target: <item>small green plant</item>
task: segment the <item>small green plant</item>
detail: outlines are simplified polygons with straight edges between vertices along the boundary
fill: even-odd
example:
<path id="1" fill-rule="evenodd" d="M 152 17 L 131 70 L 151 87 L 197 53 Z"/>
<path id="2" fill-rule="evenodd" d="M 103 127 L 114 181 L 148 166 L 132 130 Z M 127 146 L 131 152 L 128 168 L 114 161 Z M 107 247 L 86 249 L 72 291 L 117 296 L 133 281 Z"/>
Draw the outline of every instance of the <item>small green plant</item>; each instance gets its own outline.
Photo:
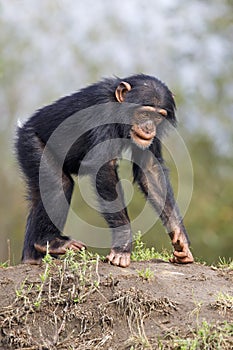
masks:
<path id="1" fill-rule="evenodd" d="M 42 300 L 42 294 L 46 283 L 49 277 L 51 267 L 52 263 L 53 260 L 51 256 L 48 252 L 48 248 L 47 247 L 47 252 L 43 259 L 43 263 L 45 264 L 45 268 L 44 272 L 40 275 L 41 284 L 38 285 L 38 293 L 35 303 L 34 301 L 34 306 L 37 308 L 39 308 L 41 304 Z"/>
<path id="2" fill-rule="evenodd" d="M 196 299 L 193 292 L 192 291 L 193 297 L 193 299 L 195 307 L 190 313 L 191 316 L 195 316 L 196 318 L 196 322 L 198 326 L 199 323 L 199 317 L 200 313 L 203 303 L 203 302 Z"/>
<path id="3" fill-rule="evenodd" d="M 215 308 L 220 310 L 221 312 L 225 313 L 228 311 L 233 311 L 233 296 L 225 293 L 221 293 L 220 291 L 217 296 L 215 302 L 210 305 Z"/>
<path id="4" fill-rule="evenodd" d="M 27 287 L 27 279 L 25 279 L 21 284 L 17 290 L 16 288 L 16 297 L 20 299 L 29 300 L 28 295 L 30 292 L 33 286 L 33 284 L 29 284 Z"/>
<path id="5" fill-rule="evenodd" d="M 137 270 L 137 272 L 139 276 L 140 277 L 148 281 L 154 278 L 154 273 L 149 267 L 145 268 L 147 269 Z"/>
<path id="6" fill-rule="evenodd" d="M 226 323 L 224 326 L 216 326 L 208 324 L 208 322 L 204 321 L 203 321 L 201 325 L 197 330 L 196 335 L 198 337 L 191 342 L 196 346 L 190 349 L 197 349 L 199 348 L 204 350 L 215 349 L 222 349 L 222 345 L 225 343 L 224 336 L 225 334 L 226 338 L 227 338 L 231 336 L 233 331 L 232 325 Z"/>
<path id="7" fill-rule="evenodd" d="M 164 339 L 160 339 L 158 343 L 158 349 L 161 350 L 169 349 L 180 350 L 213 350 L 232 349 L 233 324 L 225 322 L 223 325 L 212 325 L 205 321 L 203 321 L 201 325 L 197 327 L 197 329 L 191 332 L 189 337 L 183 338 L 178 338 L 174 333 L 169 333 Z M 171 343 L 172 339 L 172 347 L 170 347 Z M 169 340 L 165 339 L 168 338 Z"/>
<path id="8" fill-rule="evenodd" d="M 99 287 L 100 279 L 98 272 L 99 257 L 97 254 L 93 254 L 83 249 L 82 251 L 76 252 L 72 250 L 67 250 L 66 254 L 61 258 L 60 262 L 55 263 L 51 255 L 47 253 L 43 259 L 43 265 L 44 269 L 40 276 L 40 281 L 28 286 L 26 279 L 16 291 L 16 295 L 18 299 L 24 299 L 26 303 L 33 305 L 37 309 L 41 307 L 43 303 L 55 304 L 59 304 L 69 300 L 75 303 L 79 303 L 84 301 L 88 295 L 92 293 Z M 70 287 L 66 288 L 68 279 Z"/>
<path id="9" fill-rule="evenodd" d="M 76 304 L 77 303 L 82 302 L 88 295 L 94 292 L 99 286 L 100 281 L 100 277 L 98 273 L 98 267 L 100 258 L 98 254 L 94 254 L 83 249 L 77 253 L 72 250 L 68 250 L 63 258 L 63 265 L 60 273 L 61 285 L 62 287 L 64 276 L 65 274 L 70 273 L 74 281 L 70 296 Z"/>
<path id="10" fill-rule="evenodd" d="M 133 344 L 131 343 L 135 344 L 131 346 L 130 349 L 131 350 L 144 350 L 148 349 L 152 350 L 152 347 L 150 343 L 145 334 L 145 332 L 139 332 L 139 334 L 132 334 L 129 338 L 126 343 L 126 345 L 129 344 Z"/>
<path id="11" fill-rule="evenodd" d="M 219 261 L 217 265 L 218 268 L 227 268 L 231 270 L 233 270 L 233 261 L 230 257 L 228 260 L 224 257 L 219 257 Z"/>
<path id="12" fill-rule="evenodd" d="M 134 246 L 131 257 L 132 261 L 145 261 L 153 259 L 158 259 L 167 260 L 170 258 L 171 254 L 166 250 L 164 250 L 160 253 L 156 251 L 154 247 L 150 248 L 146 247 L 146 245 L 142 240 L 142 235 L 140 231 L 136 234 L 134 242 Z"/>
<path id="13" fill-rule="evenodd" d="M 9 267 L 9 261 L 4 261 L 6 262 L 0 262 L 0 268 L 4 268 Z"/>

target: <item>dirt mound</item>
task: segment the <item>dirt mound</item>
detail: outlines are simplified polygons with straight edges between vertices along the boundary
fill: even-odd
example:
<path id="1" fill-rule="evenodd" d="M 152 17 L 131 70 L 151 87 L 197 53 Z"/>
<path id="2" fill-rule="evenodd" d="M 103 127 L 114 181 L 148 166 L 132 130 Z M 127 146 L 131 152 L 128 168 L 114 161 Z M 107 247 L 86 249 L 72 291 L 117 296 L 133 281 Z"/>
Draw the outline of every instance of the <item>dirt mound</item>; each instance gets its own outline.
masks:
<path id="1" fill-rule="evenodd" d="M 55 262 L 50 258 L 41 266 L 21 265 L 0 269 L 0 349 L 119 349 L 185 349 L 233 349 L 233 270 L 217 269 L 197 264 L 181 266 L 158 260 L 146 262 L 134 262 L 126 269 L 115 267 L 103 262 L 97 257 L 83 257 L 80 262 L 71 257 Z"/>

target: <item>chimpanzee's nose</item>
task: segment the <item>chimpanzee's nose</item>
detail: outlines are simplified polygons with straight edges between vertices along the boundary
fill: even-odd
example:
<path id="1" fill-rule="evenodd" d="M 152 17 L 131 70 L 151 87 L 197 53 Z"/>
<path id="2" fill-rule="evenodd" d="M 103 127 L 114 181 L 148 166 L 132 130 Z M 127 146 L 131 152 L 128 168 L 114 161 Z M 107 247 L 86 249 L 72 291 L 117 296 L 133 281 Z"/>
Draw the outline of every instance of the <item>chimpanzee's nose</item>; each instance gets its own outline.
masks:
<path id="1" fill-rule="evenodd" d="M 149 134 L 151 134 L 154 130 L 154 124 L 151 120 L 147 120 L 149 121 L 144 122 L 142 126 L 142 127 L 144 131 L 145 132 Z"/>

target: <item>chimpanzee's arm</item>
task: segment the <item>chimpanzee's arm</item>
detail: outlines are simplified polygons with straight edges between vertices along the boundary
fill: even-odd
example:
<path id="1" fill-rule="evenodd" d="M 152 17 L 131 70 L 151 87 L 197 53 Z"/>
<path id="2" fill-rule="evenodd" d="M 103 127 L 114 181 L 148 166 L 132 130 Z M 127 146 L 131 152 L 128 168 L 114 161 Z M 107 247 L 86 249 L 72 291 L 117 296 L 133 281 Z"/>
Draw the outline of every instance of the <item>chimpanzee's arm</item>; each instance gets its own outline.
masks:
<path id="1" fill-rule="evenodd" d="M 98 198 L 101 212 L 103 216 L 112 230 L 112 248 L 109 255 L 107 256 L 107 260 L 116 265 L 123 267 L 127 267 L 130 263 L 130 257 L 132 242 L 132 237 L 130 223 L 127 211 L 124 202 L 123 192 L 118 179 L 116 160 L 112 160 L 101 167 L 95 179 Z"/>
<path id="2" fill-rule="evenodd" d="M 174 197 L 167 170 L 163 163 L 162 157 L 158 157 L 156 158 L 148 151 L 143 160 L 143 164 L 139 165 L 134 163 L 133 168 L 135 182 L 136 180 L 140 187 L 159 215 L 163 224 L 170 236 L 174 247 L 174 257 L 169 261 L 180 263 L 189 263 L 193 262 L 193 258 L 189 248 L 190 242 L 176 203 Z M 141 158 L 135 157 L 141 159 Z"/>

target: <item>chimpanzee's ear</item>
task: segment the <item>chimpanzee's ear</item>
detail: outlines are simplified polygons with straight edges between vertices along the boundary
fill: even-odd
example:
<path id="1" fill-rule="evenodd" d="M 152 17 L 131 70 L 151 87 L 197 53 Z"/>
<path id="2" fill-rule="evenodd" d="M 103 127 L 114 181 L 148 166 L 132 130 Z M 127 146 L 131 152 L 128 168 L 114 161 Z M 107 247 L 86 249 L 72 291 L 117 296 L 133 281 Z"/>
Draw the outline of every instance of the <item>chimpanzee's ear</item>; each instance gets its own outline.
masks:
<path id="1" fill-rule="evenodd" d="M 118 86 L 115 91 L 115 96 L 118 102 L 122 103 L 124 100 L 127 92 L 131 90 L 131 85 L 128 83 L 124 81 L 122 81 Z"/>

